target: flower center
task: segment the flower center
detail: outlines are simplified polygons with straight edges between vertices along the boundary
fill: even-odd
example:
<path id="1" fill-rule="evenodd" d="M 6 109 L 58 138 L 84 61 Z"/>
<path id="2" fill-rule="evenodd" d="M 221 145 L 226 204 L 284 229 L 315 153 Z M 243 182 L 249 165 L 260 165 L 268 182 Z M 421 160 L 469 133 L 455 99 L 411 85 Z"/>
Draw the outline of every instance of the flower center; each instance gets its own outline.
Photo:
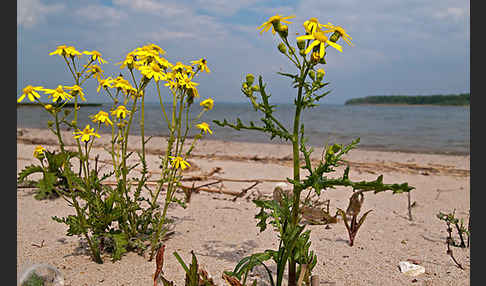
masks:
<path id="1" fill-rule="evenodd" d="M 274 16 L 273 16 L 269 18 L 269 22 L 273 23 L 275 22 L 279 22 L 281 17 L 277 15 L 276 15 Z"/>
<path id="2" fill-rule="evenodd" d="M 161 70 L 159 66 L 159 65 L 154 63 L 153 65 L 152 63 L 152 70 L 158 73 L 162 71 Z"/>
<path id="3" fill-rule="evenodd" d="M 58 93 L 64 93 L 64 92 L 61 86 L 59 86 L 54 90 Z"/>
<path id="4" fill-rule="evenodd" d="M 29 85 L 27 86 L 23 89 L 23 93 L 25 94 L 29 94 L 33 92 L 34 90 L 33 86 Z"/>
<path id="5" fill-rule="evenodd" d="M 313 34 L 314 38 L 319 41 L 319 42 L 324 43 L 328 41 L 328 37 L 323 33 L 321 32 L 317 32 Z"/>

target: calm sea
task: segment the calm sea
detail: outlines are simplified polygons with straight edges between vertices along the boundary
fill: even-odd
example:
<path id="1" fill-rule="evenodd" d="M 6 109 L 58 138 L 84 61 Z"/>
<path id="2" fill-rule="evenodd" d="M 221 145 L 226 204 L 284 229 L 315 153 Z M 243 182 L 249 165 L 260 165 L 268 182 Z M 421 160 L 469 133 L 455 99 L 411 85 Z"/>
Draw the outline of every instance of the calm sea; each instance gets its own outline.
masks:
<path id="1" fill-rule="evenodd" d="M 380 150 L 409 151 L 435 153 L 468 154 L 470 150 L 470 107 L 458 106 L 409 106 L 337 105 L 323 104 L 309 110 L 305 110 L 303 120 L 309 144 L 315 146 L 322 146 L 328 143 L 347 144 L 359 136 L 361 140 L 357 148 Z M 234 122 L 238 116 L 245 124 L 252 120 L 258 125 L 260 116 L 246 103 L 216 103 L 214 109 L 206 113 L 202 119 L 210 124 L 213 131 L 212 139 L 255 142 L 286 143 L 277 138 L 271 141 L 267 135 L 256 131 L 236 131 L 232 129 L 219 127 L 212 123 L 213 118 L 221 121 L 226 118 L 230 122 Z M 17 107 L 17 128 L 46 128 L 50 115 L 38 107 L 23 107 Z M 162 119 L 162 113 L 158 104 L 146 104 L 145 135 L 167 135 L 167 124 Z M 279 104 L 276 112 L 276 116 L 289 127 L 293 116 L 293 104 Z M 100 109 L 108 111 L 111 105 L 107 104 L 100 107 L 82 107 L 79 116 L 81 125 L 89 123 L 88 115 L 96 114 Z M 134 134 L 141 132 L 137 123 L 132 128 Z M 199 112 L 197 104 L 194 109 L 194 113 Z"/>

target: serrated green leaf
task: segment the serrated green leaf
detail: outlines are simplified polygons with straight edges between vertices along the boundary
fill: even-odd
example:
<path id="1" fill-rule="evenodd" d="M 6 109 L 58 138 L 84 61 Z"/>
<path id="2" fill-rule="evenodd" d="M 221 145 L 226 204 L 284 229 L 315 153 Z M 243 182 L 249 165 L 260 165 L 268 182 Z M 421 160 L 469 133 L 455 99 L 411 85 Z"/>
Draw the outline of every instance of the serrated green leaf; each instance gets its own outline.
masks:
<path id="1" fill-rule="evenodd" d="M 128 244 L 128 238 L 126 233 L 118 232 L 114 232 L 109 234 L 109 237 L 112 238 L 114 246 L 112 257 L 113 261 L 116 261 L 121 259 L 122 255 L 128 251 L 127 248 Z"/>
<path id="2" fill-rule="evenodd" d="M 41 173 L 43 172 L 43 168 L 41 166 L 35 165 L 31 165 L 26 167 L 18 174 L 17 182 L 20 183 L 24 182 L 27 177 L 32 174 L 37 173 Z"/>

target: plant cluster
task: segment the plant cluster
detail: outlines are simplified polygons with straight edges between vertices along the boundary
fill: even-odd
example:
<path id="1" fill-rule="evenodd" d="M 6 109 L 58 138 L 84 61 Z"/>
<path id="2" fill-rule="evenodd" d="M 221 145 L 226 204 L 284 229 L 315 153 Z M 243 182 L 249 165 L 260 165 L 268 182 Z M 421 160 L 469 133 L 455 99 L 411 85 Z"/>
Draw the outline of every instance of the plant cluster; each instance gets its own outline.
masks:
<path id="1" fill-rule="evenodd" d="M 347 145 L 337 144 L 326 146 L 322 160 L 315 166 L 311 161 L 312 148 L 306 145 L 307 139 L 304 134 L 304 125 L 301 114 L 306 110 L 318 105 L 318 102 L 331 91 L 322 91 L 329 83 L 324 81 L 327 50 L 330 46 L 342 53 L 342 46 L 336 42 L 341 39 L 351 46 L 352 39 L 342 27 L 329 24 L 321 24 L 315 17 L 303 22 L 304 34 L 296 38 L 296 46 L 292 46 L 289 40 L 288 20 L 294 16 L 283 17 L 277 13 L 260 26 L 261 33 L 272 29 L 272 35 L 278 34 L 280 42 L 276 48 L 297 68 L 295 73 L 277 72 L 282 76 L 290 79 L 297 92 L 294 100 L 295 110 L 293 121 L 289 127 L 278 120 L 274 113 L 277 106 L 270 104 L 270 97 L 261 75 L 256 82 L 254 74 L 247 74 L 246 79 L 242 84 L 241 90 L 248 99 L 255 110 L 262 114 L 261 125 L 251 122 L 244 124 L 238 117 L 235 123 L 231 123 L 226 120 L 213 122 L 219 125 L 239 130 L 243 129 L 260 131 L 268 134 L 271 139 L 277 137 L 292 143 L 293 159 L 293 177 L 286 180 L 293 185 L 292 193 L 282 195 L 281 201 L 269 200 L 253 200 L 260 211 L 255 217 L 258 221 L 257 225 L 263 232 L 269 223 L 277 233 L 279 241 L 278 249 L 256 253 L 242 259 L 231 272 L 227 270 L 226 274 L 235 277 L 245 286 L 247 274 L 255 267 L 261 265 L 266 268 L 271 285 L 283 285 L 284 272 L 288 272 L 287 285 L 310 285 L 312 272 L 317 262 L 317 256 L 311 249 L 310 230 L 305 230 L 305 224 L 302 224 L 302 210 L 308 200 L 303 199 L 304 192 L 314 193 L 318 196 L 324 191 L 340 186 L 349 187 L 353 190 L 347 211 L 339 210 L 349 234 L 351 247 L 358 230 L 369 213 L 369 210 L 358 221 L 357 217 L 361 209 L 365 192 L 373 191 L 375 193 L 390 191 L 394 193 L 410 192 L 413 188 L 406 183 L 398 184 L 384 184 L 382 175 L 373 181 L 352 181 L 349 177 L 349 165 L 341 177 L 335 178 L 328 176 L 344 163 L 342 157 L 359 143 L 359 138 Z M 270 260 L 277 264 L 277 272 L 275 276 L 264 263 Z M 307 173 L 304 178 L 301 173 L 302 168 Z M 351 216 L 351 224 L 347 221 Z"/>
<path id="2" fill-rule="evenodd" d="M 451 256 L 452 259 L 459 268 L 464 269 L 462 265 L 455 259 L 451 246 L 463 248 L 469 248 L 470 244 L 471 226 L 471 218 L 469 215 L 469 221 L 467 229 L 462 218 L 461 219 L 455 218 L 455 208 L 452 213 L 446 213 L 440 212 L 437 214 L 437 218 L 445 222 L 447 226 L 448 237 L 446 239 L 447 249 L 446 253 Z M 452 235 L 453 230 L 451 225 L 454 225 L 456 229 L 458 235 L 460 239 L 460 244 L 458 244 Z M 464 235 L 468 236 L 467 237 L 467 246 L 464 240 Z"/>
<path id="3" fill-rule="evenodd" d="M 59 46 L 49 55 L 59 55 L 64 61 L 75 82 L 73 86 L 59 85 L 54 89 L 28 85 L 23 90 L 18 102 L 26 98 L 41 105 L 53 117 L 47 124 L 49 129 L 57 137 L 60 150 L 47 150 L 42 146 L 35 147 L 34 156 L 40 164 L 28 166 L 19 173 L 18 183 L 25 182 L 31 174 L 40 173 L 42 177 L 34 182 L 38 190 L 37 198 L 60 196 L 75 210 L 75 214 L 63 218 L 53 217 L 55 221 L 68 225 L 67 235 L 81 235 L 87 242 L 94 261 L 102 263 L 101 252 L 110 250 L 114 260 L 120 259 L 125 252 L 132 250 L 140 253 L 146 250 L 146 241 L 150 242 L 151 260 L 168 230 L 167 212 L 170 204 L 177 203 L 185 207 L 185 202 L 175 196 L 182 177 L 182 171 L 190 166 L 186 159 L 190 154 L 198 140 L 206 133 L 212 133 L 208 123 L 200 121 L 202 115 L 213 108 L 214 103 L 211 97 L 201 101 L 199 114 L 193 118 L 190 111 L 199 95 L 195 80 L 201 72 L 210 72 L 205 59 L 193 61 L 188 65 L 178 62 L 173 64 L 164 57 L 165 51 L 155 44 L 149 44 L 132 50 L 118 65 L 129 72 L 127 76 L 105 77 L 101 65 L 107 62 L 98 51 L 78 51 L 72 46 Z M 151 84 L 155 85 L 160 106 L 162 121 L 166 122 L 169 131 L 165 150 L 160 150 L 160 173 L 155 190 L 146 184 L 148 173 L 145 147 L 151 138 L 145 136 L 145 99 L 147 95 L 147 87 Z M 87 101 L 82 85 L 88 80 L 97 80 L 97 94 L 105 93 L 112 101 L 109 111 L 103 110 L 90 116 L 93 125 L 78 126 L 80 101 Z M 92 150 L 94 142 L 101 137 L 100 132 L 103 128 L 107 130 L 103 136 L 110 136 L 110 148 L 105 149 L 110 154 L 112 168 L 107 174 L 100 174 L 98 154 L 93 161 Z M 129 149 L 130 132 L 135 117 L 139 118 L 141 149 L 134 152 Z M 63 126 L 72 131 L 76 144 L 74 151 L 67 148 L 61 130 Z M 190 145 L 186 140 L 189 132 L 194 126 L 200 130 Z M 117 183 L 113 188 L 104 183 L 105 179 L 114 177 Z M 42 101 L 40 91 L 53 101 L 49 103 Z M 165 87 L 169 90 L 167 96 L 160 91 Z M 73 100 L 74 109 L 66 108 Z M 164 192 L 165 196 L 161 207 L 160 201 Z M 136 163 L 132 163 L 134 156 L 138 156 Z M 81 59 L 87 56 L 85 65 Z M 73 118 L 67 118 L 72 113 Z"/>

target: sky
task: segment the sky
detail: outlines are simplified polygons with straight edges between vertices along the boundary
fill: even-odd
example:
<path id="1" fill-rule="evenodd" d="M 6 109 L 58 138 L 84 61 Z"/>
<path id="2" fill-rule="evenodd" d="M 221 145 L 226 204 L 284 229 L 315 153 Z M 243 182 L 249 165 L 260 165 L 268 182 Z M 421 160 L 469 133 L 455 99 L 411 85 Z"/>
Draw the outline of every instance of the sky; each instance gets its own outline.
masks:
<path id="1" fill-rule="evenodd" d="M 289 26 L 289 40 L 294 46 L 296 33 L 304 33 L 303 22 L 314 16 L 321 22 L 342 26 L 352 38 L 353 47 L 340 40 L 344 52 L 329 48 L 326 55 L 325 78 L 331 91 L 320 103 L 342 104 L 348 99 L 372 95 L 421 95 L 462 93 L 470 91 L 470 3 L 465 0 L 380 0 L 355 1 L 347 0 L 332 1 L 312 0 L 175 0 L 62 0 L 17 0 L 17 99 L 27 84 L 48 88 L 75 84 L 61 56 L 48 56 L 58 45 L 70 45 L 81 51 L 98 50 L 108 62 L 102 66 L 105 76 L 129 75 L 127 69 L 122 70 L 115 64 L 122 61 L 127 53 L 143 45 L 154 43 L 166 51 L 165 57 L 171 62 L 181 61 L 186 64 L 201 58 L 207 59 L 211 73 L 198 75 L 198 90 L 202 98 L 212 97 L 216 102 L 245 102 L 246 98 L 239 90 L 247 72 L 262 77 L 274 103 L 292 103 L 296 93 L 288 79 L 280 76 L 276 72 L 296 73 L 295 67 L 276 49 L 280 38 L 270 32 L 260 34 L 257 28 L 275 14 L 286 16 L 295 15 Z M 107 102 L 109 98 L 96 92 L 97 81 L 93 80 L 83 85 L 89 102 Z M 147 97 L 147 101 L 159 100 L 154 92 L 153 98 Z"/>

